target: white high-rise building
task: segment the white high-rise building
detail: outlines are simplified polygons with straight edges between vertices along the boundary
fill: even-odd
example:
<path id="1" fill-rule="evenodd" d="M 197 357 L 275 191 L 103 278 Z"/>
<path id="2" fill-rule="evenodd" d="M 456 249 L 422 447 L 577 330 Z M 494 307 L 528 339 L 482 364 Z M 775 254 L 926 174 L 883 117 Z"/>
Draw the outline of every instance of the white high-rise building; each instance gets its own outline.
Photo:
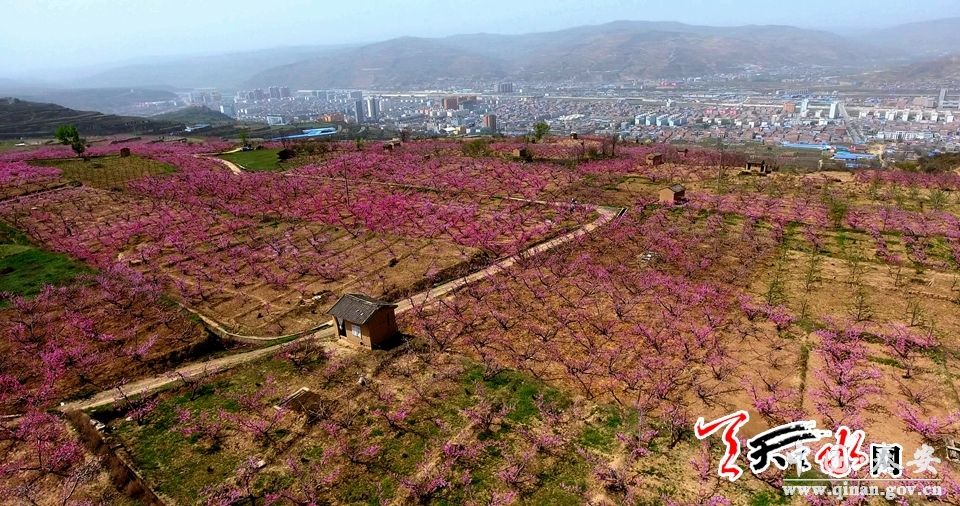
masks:
<path id="1" fill-rule="evenodd" d="M 372 97 L 368 97 L 366 100 L 367 115 L 372 122 L 379 122 L 379 102 L 376 98 Z"/>
<path id="2" fill-rule="evenodd" d="M 837 119 L 838 115 L 838 105 L 840 105 L 836 102 L 832 102 L 830 106 L 829 113 L 829 119 Z"/>

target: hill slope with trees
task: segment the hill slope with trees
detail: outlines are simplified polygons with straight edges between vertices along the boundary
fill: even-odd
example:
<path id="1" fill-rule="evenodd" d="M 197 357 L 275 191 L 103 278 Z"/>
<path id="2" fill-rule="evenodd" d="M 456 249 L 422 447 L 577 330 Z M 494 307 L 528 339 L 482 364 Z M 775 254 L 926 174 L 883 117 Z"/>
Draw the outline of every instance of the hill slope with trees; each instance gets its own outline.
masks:
<path id="1" fill-rule="evenodd" d="M 154 121 L 138 117 L 107 115 L 93 111 L 79 111 L 57 105 L 24 101 L 14 98 L 0 98 L 0 139 L 6 139 L 40 137 L 53 137 L 58 127 L 65 124 L 75 125 L 84 136 L 109 135 L 127 133 L 141 134 L 154 133 L 167 133 L 181 129 L 182 125 L 172 122 Z"/>

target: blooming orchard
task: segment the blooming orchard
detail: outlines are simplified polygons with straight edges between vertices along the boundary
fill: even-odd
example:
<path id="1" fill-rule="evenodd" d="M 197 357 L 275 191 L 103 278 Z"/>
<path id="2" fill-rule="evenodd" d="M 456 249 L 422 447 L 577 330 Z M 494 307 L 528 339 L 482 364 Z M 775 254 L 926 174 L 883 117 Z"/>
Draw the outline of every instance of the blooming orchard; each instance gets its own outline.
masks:
<path id="1" fill-rule="evenodd" d="M 821 175 L 742 176 L 729 169 L 744 156 L 660 146 L 611 146 L 605 138 L 584 138 L 531 145 L 497 141 L 478 151 L 457 142 L 424 140 L 386 150 L 379 144 L 330 143 L 322 153 L 285 172 L 233 173 L 206 154 L 226 145 L 132 144 L 134 154 L 174 166 L 178 172 L 129 180 L 121 192 L 65 186 L 58 170 L 26 164 L 25 160 L 66 155 L 61 147 L 0 157 L 0 218 L 38 244 L 81 260 L 100 272 L 66 287 L 50 287 L 34 298 L 7 295 L 3 329 L 7 349 L 0 402 L 23 417 L 4 426 L 4 439 L 17 442 L 2 475 L 24 481 L 35 475 L 62 476 L 82 468 L 82 453 L 56 417 L 45 412 L 58 398 L 87 386 L 108 390 L 131 375 L 164 372 L 162 357 L 194 344 L 193 325 L 162 302 L 168 298 L 225 318 L 231 325 L 274 335 L 309 328 L 321 320 L 324 306 L 349 289 L 411 303 L 398 322 L 413 341 L 394 351 L 365 357 L 338 349 L 290 348 L 276 357 L 286 375 L 248 378 L 240 384 L 182 377 L 181 404 L 172 407 L 170 397 L 118 399 L 135 423 L 121 430 L 132 447 L 154 425 L 174 430 L 184 451 L 222 452 L 231 468 L 203 490 L 192 491 L 213 505 L 262 500 L 265 504 L 308 504 L 345 493 L 357 501 L 504 504 L 532 499 L 545 490 L 586 501 L 632 504 L 670 493 L 667 504 L 725 504 L 738 493 L 711 474 L 710 448 L 694 442 L 695 422 L 743 409 L 759 415 L 752 422 L 769 428 L 809 417 L 867 432 L 882 427 L 933 445 L 956 433 L 960 413 L 935 382 L 960 323 L 948 312 L 923 307 L 956 308 L 947 280 L 960 278 L 960 225 L 954 205 L 940 193 L 958 189 L 956 178 L 873 170 L 842 183 Z M 413 298 L 421 289 L 511 256 L 515 262 L 443 298 Z M 595 221 L 598 204 L 624 205 L 624 213 L 602 227 L 534 256 L 527 248 Z M 648 471 L 670 462 L 671 451 L 690 455 L 691 469 L 679 470 L 697 489 L 677 489 Z M 688 185 L 686 204 L 656 205 L 655 191 L 674 181 Z M 300 406 L 273 407 L 303 382 L 316 394 Z M 908 302 L 890 310 L 871 289 Z M 827 283 L 842 283 L 842 297 L 824 295 Z M 896 428 L 875 413 L 885 410 L 902 421 Z M 664 154 L 665 165 L 646 164 L 652 153 Z M 519 148 L 533 160 L 511 159 Z M 768 475 L 758 488 L 778 481 Z M 93 147 L 93 156 L 114 149 Z"/>

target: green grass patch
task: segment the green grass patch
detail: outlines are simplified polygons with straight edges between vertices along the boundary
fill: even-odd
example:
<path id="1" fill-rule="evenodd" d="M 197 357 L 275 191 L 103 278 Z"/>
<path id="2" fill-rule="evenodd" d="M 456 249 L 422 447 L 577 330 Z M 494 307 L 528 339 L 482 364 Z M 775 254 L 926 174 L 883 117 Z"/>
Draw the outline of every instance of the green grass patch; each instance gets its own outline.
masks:
<path id="1" fill-rule="evenodd" d="M 19 295 L 28 296 L 37 295 L 45 285 L 63 285 L 82 273 L 92 272 L 89 268 L 77 261 L 63 255 L 48 252 L 30 247 L 25 250 L 10 256 L 0 259 L 0 292 L 8 292 Z"/>
<path id="2" fill-rule="evenodd" d="M 66 159 L 48 159 L 34 160 L 27 162 L 34 166 L 59 168 L 63 178 L 81 183 L 87 186 L 104 189 L 125 189 L 127 182 L 146 176 L 152 176 L 177 172 L 175 167 L 152 160 L 135 156 L 126 157 L 114 156 L 91 158 L 88 162 L 78 158 Z"/>
<path id="3" fill-rule="evenodd" d="M 0 291 L 28 297 L 38 294 L 45 285 L 64 285 L 79 275 L 92 272 L 90 268 L 80 262 L 65 255 L 42 250 L 33 246 L 22 233 L 0 223 Z"/>
<path id="4" fill-rule="evenodd" d="M 1 259 L 16 255 L 25 251 L 31 250 L 30 246 L 15 244 L 4 244 L 0 243 L 0 259 Z"/>
<path id="5" fill-rule="evenodd" d="M 279 162 L 278 154 L 281 149 L 262 149 L 218 155 L 220 158 L 231 162 L 240 166 L 242 169 L 250 171 L 281 171 L 301 166 L 294 159 L 283 163 Z"/>
<path id="6" fill-rule="evenodd" d="M 291 375 L 295 372 L 287 361 L 268 360 L 251 364 L 226 374 L 216 376 L 210 384 L 206 385 L 191 399 L 189 393 L 167 394 L 145 423 L 139 426 L 132 422 L 119 422 L 115 429 L 115 434 L 133 456 L 135 465 L 156 490 L 175 499 L 178 504 L 195 504 L 199 499 L 199 493 L 205 486 L 223 482 L 233 475 L 245 456 L 215 446 L 211 447 L 199 441 L 197 437 L 188 437 L 171 430 L 176 424 L 176 408 L 186 408 L 195 413 L 221 408 L 229 412 L 235 412 L 240 408 L 236 402 L 226 398 L 226 394 L 252 389 L 257 382 L 263 382 L 266 375 Z M 99 413 L 95 412 L 91 414 L 95 419 Z"/>
<path id="7" fill-rule="evenodd" d="M 424 456 L 437 450 L 436 445 L 465 426 L 466 421 L 457 411 L 477 403 L 476 388 L 481 384 L 486 391 L 485 396 L 515 406 L 514 413 L 490 432 L 478 434 L 478 438 L 495 442 L 469 466 L 471 482 L 469 493 L 459 486 L 446 488 L 432 497 L 429 504 L 446 505 L 462 504 L 500 488 L 496 473 L 502 468 L 506 452 L 515 452 L 516 428 L 539 424 L 536 402 L 540 395 L 563 410 L 573 402 L 566 394 L 520 373 L 508 370 L 484 379 L 482 366 L 465 358 L 465 371 L 442 400 L 434 404 L 422 404 L 395 430 L 387 428 L 373 411 L 378 406 L 375 401 L 351 415 L 355 424 L 354 438 L 364 427 L 375 427 L 368 437 L 382 448 L 368 464 L 363 479 L 346 479 L 337 483 L 329 494 L 343 504 L 378 504 L 378 497 L 396 498 L 399 485 L 396 477 L 413 476 Z M 245 365 L 220 375 L 193 396 L 185 388 L 161 393 L 161 403 L 142 426 L 115 418 L 109 424 L 117 438 L 132 454 L 136 466 L 156 490 L 171 497 L 179 504 L 197 504 L 201 490 L 210 485 L 228 481 L 246 456 L 234 448 L 236 441 L 227 440 L 221 447 L 196 437 L 187 437 L 172 431 L 176 423 L 176 408 L 188 408 L 194 413 L 222 408 L 230 412 L 240 407 L 227 399 L 234 392 L 251 390 L 268 375 L 274 375 L 278 381 L 280 397 L 304 382 L 303 373 L 286 361 L 269 359 Z M 521 503 L 532 505 L 574 505 L 582 503 L 578 496 L 567 491 L 565 487 L 585 487 L 592 471 L 582 456 L 571 450 L 561 455 L 542 454 L 533 465 L 536 485 L 525 493 Z M 632 410 L 606 405 L 595 408 L 575 446 L 615 449 L 615 433 L 636 431 L 637 417 Z M 320 461 L 329 446 L 323 431 L 314 426 L 311 436 L 298 438 L 282 456 L 274 453 L 278 448 L 258 447 L 255 453 L 274 464 L 289 456 L 306 463 Z M 291 477 L 272 469 L 267 469 L 256 478 L 255 490 L 267 492 L 285 489 L 291 485 Z M 104 409 L 92 416 L 105 421 L 117 416 Z M 448 426 L 448 433 L 434 422 L 439 418 Z"/>
<path id="8" fill-rule="evenodd" d="M 579 442 L 582 447 L 606 452 L 614 448 L 616 441 L 616 433 L 621 432 L 635 432 L 638 422 L 639 415 L 635 410 L 628 412 L 626 417 L 620 407 L 612 405 L 598 406 L 595 413 L 597 418 L 596 422 L 589 424 L 580 435 Z"/>
<path id="9" fill-rule="evenodd" d="M 137 426 L 132 422 L 125 422 L 116 429 L 116 433 L 132 451 L 135 466 L 153 486 L 157 492 L 170 496 L 182 504 L 193 504 L 199 500 L 199 493 L 205 486 L 223 482 L 234 474 L 241 461 L 240 456 L 220 450 L 204 451 L 188 437 L 171 430 L 177 422 L 173 404 L 162 403 L 153 413 L 148 424 Z"/>
<path id="10" fill-rule="evenodd" d="M 475 382 L 480 381 L 493 392 L 505 397 L 506 402 L 514 406 L 514 410 L 506 417 L 510 420 L 519 423 L 526 423 L 539 416 L 536 404 L 541 394 L 546 402 L 554 402 L 561 408 L 570 404 L 570 399 L 565 396 L 558 390 L 520 373 L 512 371 L 503 371 L 492 377 L 484 380 L 481 366 L 477 366 L 468 370 L 464 377 L 466 385 L 471 385 Z"/>
<path id="11" fill-rule="evenodd" d="M 890 366 L 895 368 L 906 369 L 900 362 L 895 359 L 888 357 L 872 356 L 868 356 L 867 358 L 869 362 Z"/>
<path id="12" fill-rule="evenodd" d="M 27 245 L 31 244 L 27 236 L 21 232 L 1 222 L 0 223 L 0 244 L 6 244 Z"/>

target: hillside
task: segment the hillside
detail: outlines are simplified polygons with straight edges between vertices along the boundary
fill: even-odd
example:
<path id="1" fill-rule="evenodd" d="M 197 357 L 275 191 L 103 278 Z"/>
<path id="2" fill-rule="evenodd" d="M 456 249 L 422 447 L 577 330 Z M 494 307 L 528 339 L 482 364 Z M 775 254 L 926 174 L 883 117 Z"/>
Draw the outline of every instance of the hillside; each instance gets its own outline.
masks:
<path id="1" fill-rule="evenodd" d="M 131 88 L 86 88 L 70 89 L 4 86 L 0 82 L 0 96 L 15 96 L 23 100 L 42 103 L 54 103 L 70 109 L 103 111 L 110 113 L 118 113 L 124 109 L 128 109 L 140 103 L 176 100 L 178 95 L 166 90 Z"/>
<path id="2" fill-rule="evenodd" d="M 154 87 L 165 85 L 181 88 L 208 87 L 233 88 L 239 86 L 257 73 L 269 68 L 319 57 L 342 49 L 347 46 L 319 46 L 317 47 L 284 47 L 257 51 L 210 55 L 188 56 L 121 66 L 80 80 L 77 84 L 89 87 L 143 86 Z"/>
<path id="3" fill-rule="evenodd" d="M 783 26 L 704 27 L 683 24 L 621 21 L 602 25 L 579 27 L 560 31 L 519 35 L 478 34 L 434 39 L 405 37 L 339 52 L 334 55 L 276 67 L 257 74 L 245 83 L 250 87 L 282 82 L 295 86 L 389 87 L 414 84 L 426 84 L 446 79 L 513 77 L 536 80 L 592 80 L 607 72 L 622 78 L 678 78 L 738 70 L 750 65 L 776 67 L 787 65 L 847 65 L 850 61 L 868 62 L 875 52 L 861 44 L 830 33 Z"/>
<path id="4" fill-rule="evenodd" d="M 52 104 L 31 102 L 13 98 L 1 98 L 0 103 L 0 139 L 7 139 L 23 137 L 53 137 L 56 127 L 66 124 L 76 125 L 83 135 L 88 136 L 128 133 L 144 134 L 149 133 L 164 133 L 180 129 L 181 125 L 168 122 L 148 120 L 144 118 L 108 115 L 92 111 L 79 111 Z"/>
<path id="5" fill-rule="evenodd" d="M 960 51 L 960 32 L 956 28 L 960 23 L 960 17 L 904 24 L 871 32 L 860 38 L 864 42 L 881 48 L 888 52 L 904 53 L 909 56 L 932 58 L 954 53 Z"/>
<path id="6" fill-rule="evenodd" d="M 905 65 L 871 75 L 869 80 L 874 82 L 891 81 L 911 81 L 946 82 L 960 82 L 960 54 L 955 55 L 930 61 L 926 61 Z"/>
<path id="7" fill-rule="evenodd" d="M 617 71 L 631 77 L 679 77 L 735 69 L 746 65 L 777 66 L 803 63 L 819 65 L 843 65 L 854 59 L 870 60 L 870 49 L 831 33 L 784 26 L 758 26 L 724 27 L 696 26 L 673 22 L 618 21 L 613 23 L 578 27 L 560 31 L 510 36 L 481 34 L 443 39 L 444 43 L 463 49 L 471 48 L 487 56 L 509 58 L 522 68 L 521 73 L 533 75 L 563 67 L 559 76 L 575 71 L 582 72 Z"/>
<path id="8" fill-rule="evenodd" d="M 163 114 L 152 116 L 148 119 L 152 121 L 160 121 L 190 125 L 201 123 L 205 123 L 215 125 L 230 123 L 235 123 L 234 119 L 217 111 L 212 110 L 204 106 L 193 106 L 183 109 Z"/>
<path id="9" fill-rule="evenodd" d="M 454 47 L 437 40 L 409 37 L 404 37 L 361 47 L 344 50 L 332 55 L 268 69 L 255 75 L 246 83 L 248 87 L 267 86 L 273 83 L 286 83 L 294 87 L 350 87 L 397 86 L 410 85 L 440 78 L 474 77 L 479 78 L 499 78 L 507 76 L 510 66 L 507 62 Z"/>
<path id="10" fill-rule="evenodd" d="M 284 85 L 312 89 L 324 87 L 388 87 L 431 84 L 448 79 L 495 79 L 511 77 L 520 80 L 591 80 L 605 78 L 680 78 L 742 69 L 750 65 L 765 67 L 800 66 L 891 68 L 912 60 L 939 58 L 960 49 L 960 32 L 953 29 L 960 17 L 891 27 L 854 36 L 786 26 L 746 26 L 724 27 L 698 26 L 674 22 L 620 21 L 548 32 L 511 35 L 480 33 L 437 38 L 405 37 L 363 45 L 296 46 L 232 53 L 145 58 L 79 79 L 65 80 L 63 86 L 86 88 L 74 96 L 59 90 L 30 93 L 23 89 L 10 90 L 18 83 L 0 79 L 0 94 L 23 97 L 34 101 L 59 103 L 71 108 L 113 111 L 108 99 L 126 100 L 140 98 L 122 96 L 130 87 L 148 89 L 211 87 L 231 89 Z M 105 96 L 90 101 L 91 89 L 105 89 Z"/>

